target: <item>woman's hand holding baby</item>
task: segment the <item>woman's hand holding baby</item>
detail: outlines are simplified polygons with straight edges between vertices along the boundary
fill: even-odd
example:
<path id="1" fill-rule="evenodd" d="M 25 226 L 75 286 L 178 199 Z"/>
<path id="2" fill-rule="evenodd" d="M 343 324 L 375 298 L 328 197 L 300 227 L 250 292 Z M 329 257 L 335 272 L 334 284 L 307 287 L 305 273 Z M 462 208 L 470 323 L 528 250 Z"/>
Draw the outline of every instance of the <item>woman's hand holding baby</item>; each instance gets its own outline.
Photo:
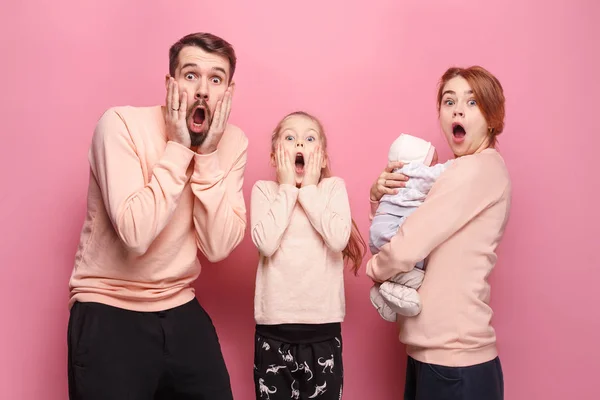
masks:
<path id="1" fill-rule="evenodd" d="M 405 164 L 401 162 L 390 162 L 384 170 L 373 184 L 370 191 L 370 200 L 374 202 L 378 202 L 384 194 L 396 194 L 399 188 L 405 187 L 408 179 L 406 175 L 399 173 L 393 173 L 392 171 L 401 167 Z"/>

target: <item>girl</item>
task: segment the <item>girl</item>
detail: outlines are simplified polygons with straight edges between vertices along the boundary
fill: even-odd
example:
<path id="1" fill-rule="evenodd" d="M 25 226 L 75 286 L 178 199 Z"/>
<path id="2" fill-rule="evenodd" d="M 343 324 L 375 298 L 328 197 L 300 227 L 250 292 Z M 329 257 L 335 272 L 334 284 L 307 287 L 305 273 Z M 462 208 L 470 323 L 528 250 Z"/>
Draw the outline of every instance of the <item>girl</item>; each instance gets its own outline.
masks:
<path id="1" fill-rule="evenodd" d="M 277 181 L 258 181 L 253 188 L 251 198 L 251 236 L 260 253 L 255 292 L 255 316 L 256 324 L 254 374 L 257 399 L 341 399 L 343 378 L 341 324 L 345 314 L 343 268 L 345 260 L 351 261 L 355 275 L 361 264 L 366 246 L 351 216 L 348 197 L 343 179 L 330 176 L 326 151 L 327 143 L 321 123 L 315 117 L 303 112 L 295 112 L 286 116 L 277 126 L 272 136 L 271 165 L 276 168 Z"/>
<path id="2" fill-rule="evenodd" d="M 455 157 L 451 166 L 439 177 L 422 205 L 404 221 L 396 234 L 367 264 L 367 274 L 375 281 L 382 282 L 399 273 L 411 271 L 416 263 L 428 256 L 427 271 L 419 292 L 424 307 L 417 317 L 400 319 L 400 340 L 405 344 L 409 356 L 406 374 L 405 400 L 445 399 L 450 400 L 502 400 L 504 395 L 503 375 L 496 345 L 496 334 L 491 322 L 493 313 L 490 304 L 490 286 L 488 278 L 496 263 L 496 249 L 502 238 L 510 211 L 511 181 L 502 157 L 495 148 L 497 137 L 504 129 L 505 100 L 501 83 L 490 73 L 479 66 L 464 68 L 450 68 L 441 78 L 437 99 L 440 126 Z M 397 166 L 390 165 L 371 187 L 371 199 L 375 210 L 383 194 L 393 192 L 402 184 L 391 170 Z"/>

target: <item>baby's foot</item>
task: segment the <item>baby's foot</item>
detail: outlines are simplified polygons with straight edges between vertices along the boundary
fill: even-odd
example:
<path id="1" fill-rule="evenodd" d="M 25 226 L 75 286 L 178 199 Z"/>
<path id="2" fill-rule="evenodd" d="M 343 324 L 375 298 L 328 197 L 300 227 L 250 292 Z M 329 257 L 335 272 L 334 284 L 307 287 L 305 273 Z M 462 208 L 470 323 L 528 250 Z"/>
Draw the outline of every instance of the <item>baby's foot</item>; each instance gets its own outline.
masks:
<path id="1" fill-rule="evenodd" d="M 396 314 L 389 306 L 384 299 L 380 293 L 380 285 L 376 284 L 370 290 L 370 299 L 373 305 L 378 311 L 381 317 L 385 320 L 391 322 L 396 322 L 397 318 Z"/>
<path id="2" fill-rule="evenodd" d="M 388 281 L 381 284 L 378 292 L 384 300 L 386 304 L 393 312 L 406 317 L 412 317 L 418 315 L 421 311 L 422 306 L 419 294 L 415 289 L 393 282 Z"/>

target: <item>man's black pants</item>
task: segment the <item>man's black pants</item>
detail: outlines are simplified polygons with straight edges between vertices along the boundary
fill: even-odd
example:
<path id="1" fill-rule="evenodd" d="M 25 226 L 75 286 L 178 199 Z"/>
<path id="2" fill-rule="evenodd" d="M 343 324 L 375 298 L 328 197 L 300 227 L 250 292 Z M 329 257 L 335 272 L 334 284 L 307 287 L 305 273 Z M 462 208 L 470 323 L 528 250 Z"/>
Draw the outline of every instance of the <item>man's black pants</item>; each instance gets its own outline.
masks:
<path id="1" fill-rule="evenodd" d="M 183 305 L 169 310 L 157 312 L 134 312 L 97 303 L 75 303 L 71 310 L 68 331 L 68 362 L 69 396 L 71 400 L 182 400 L 186 399 L 211 400 L 232 400 L 229 375 L 225 365 L 217 335 L 211 319 L 195 299 Z"/>

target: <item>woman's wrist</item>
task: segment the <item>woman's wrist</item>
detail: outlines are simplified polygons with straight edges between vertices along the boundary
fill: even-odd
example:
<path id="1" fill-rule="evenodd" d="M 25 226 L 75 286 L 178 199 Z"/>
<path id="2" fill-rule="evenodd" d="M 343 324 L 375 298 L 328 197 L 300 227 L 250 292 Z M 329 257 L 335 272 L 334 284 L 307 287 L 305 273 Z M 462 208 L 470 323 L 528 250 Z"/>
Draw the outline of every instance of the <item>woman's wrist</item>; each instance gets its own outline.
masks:
<path id="1" fill-rule="evenodd" d="M 370 201 L 374 203 L 378 203 L 381 197 L 380 195 L 378 198 L 377 194 L 378 194 L 375 188 L 372 185 L 370 192 Z"/>

